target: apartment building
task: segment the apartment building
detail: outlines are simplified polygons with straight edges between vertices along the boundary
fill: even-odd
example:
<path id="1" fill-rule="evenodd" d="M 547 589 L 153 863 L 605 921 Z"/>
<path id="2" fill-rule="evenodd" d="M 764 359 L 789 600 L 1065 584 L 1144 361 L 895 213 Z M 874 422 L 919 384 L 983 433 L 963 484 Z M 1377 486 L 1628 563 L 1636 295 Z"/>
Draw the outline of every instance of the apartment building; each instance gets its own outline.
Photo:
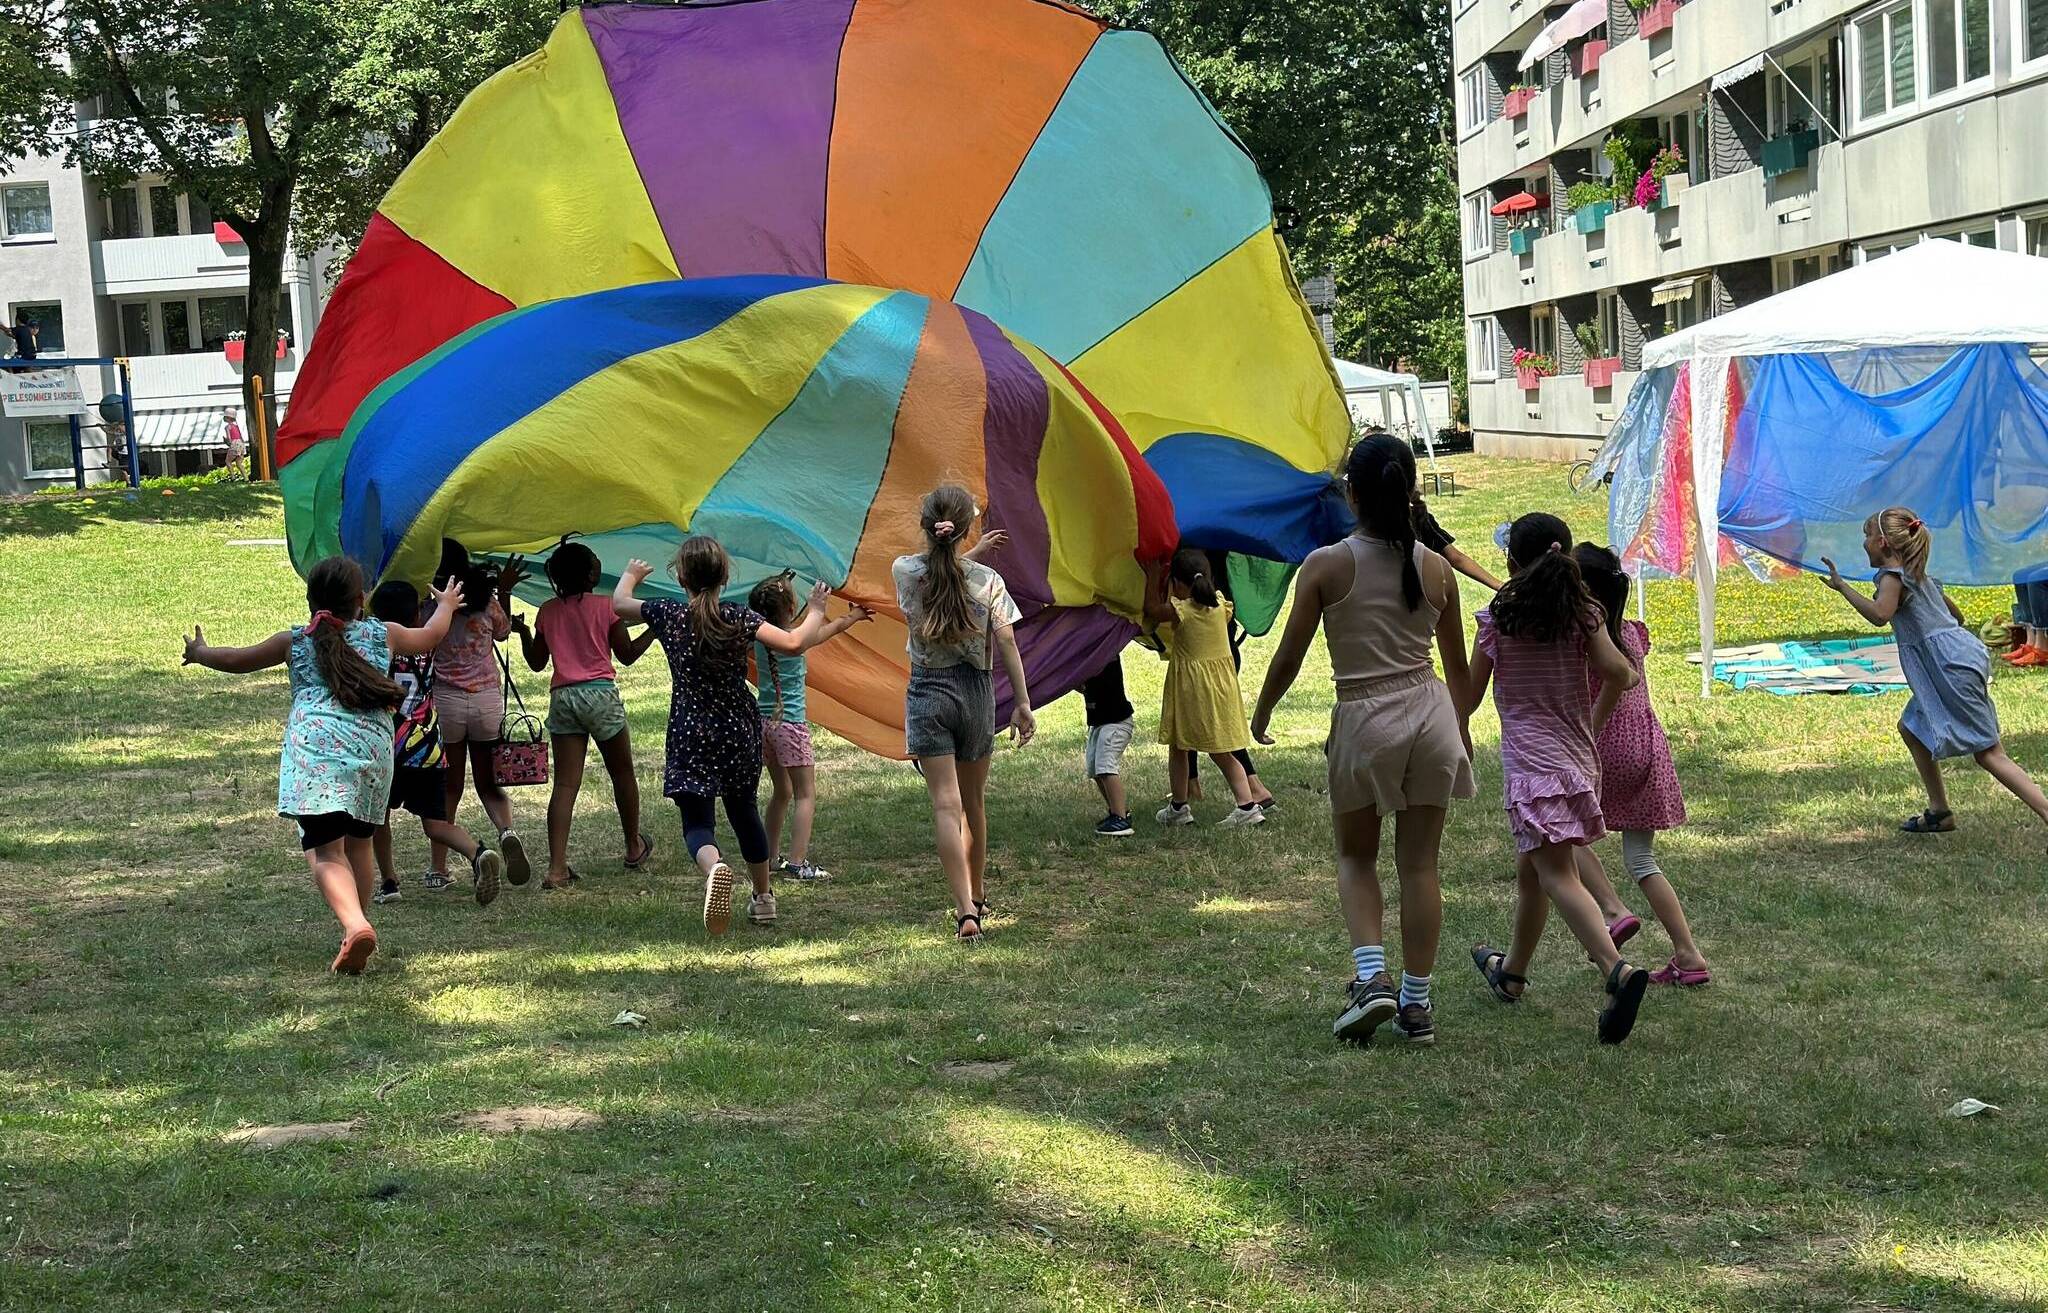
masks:
<path id="1" fill-rule="evenodd" d="M 131 184 L 102 186 L 58 158 L 30 157 L 0 173 L 0 319 L 37 323 L 42 356 L 125 357 L 130 363 L 138 448 L 144 475 L 196 473 L 223 459 L 224 410 L 241 411 L 241 364 L 248 285 L 248 252 L 231 229 L 217 223 L 201 200 L 149 177 Z M 64 420 L 0 418 L 0 494 L 72 482 L 74 473 L 69 427 Z M 293 377 L 314 330 L 326 293 L 324 260 L 294 259 L 287 262 L 277 367 L 278 400 L 287 402 Z M 87 398 L 119 394 L 116 370 L 81 370 Z M 105 451 L 86 452 L 88 480 L 111 478 Z M 87 445 L 105 442 L 92 432 Z"/>
<path id="2" fill-rule="evenodd" d="M 1532 0 L 1453 0 L 1457 115 L 1471 421 L 1482 452 L 1572 459 L 1603 439 L 1634 381 L 1645 341 L 1916 241 L 1946 238 L 2048 256 L 2048 0 L 1592 0 L 1552 33 L 1585 29 L 1533 63 L 1523 58 L 1547 27 L 1575 7 Z M 1682 166 L 1667 156 L 1645 180 L 1652 153 L 1676 145 Z"/>

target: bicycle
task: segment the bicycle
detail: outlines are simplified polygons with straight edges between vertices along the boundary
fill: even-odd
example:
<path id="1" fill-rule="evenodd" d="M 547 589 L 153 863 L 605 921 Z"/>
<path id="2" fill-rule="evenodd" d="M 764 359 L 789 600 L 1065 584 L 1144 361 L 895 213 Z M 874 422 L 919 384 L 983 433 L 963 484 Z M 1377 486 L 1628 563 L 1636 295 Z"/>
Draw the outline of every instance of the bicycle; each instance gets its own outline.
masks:
<path id="1" fill-rule="evenodd" d="M 1590 457 L 1576 460 L 1568 467 L 1567 476 L 1568 489 L 1572 495 L 1577 496 L 1588 491 L 1590 477 L 1595 461 Z M 1598 482 L 1601 487 L 1611 485 L 1614 476 L 1611 471 L 1603 475 Z"/>

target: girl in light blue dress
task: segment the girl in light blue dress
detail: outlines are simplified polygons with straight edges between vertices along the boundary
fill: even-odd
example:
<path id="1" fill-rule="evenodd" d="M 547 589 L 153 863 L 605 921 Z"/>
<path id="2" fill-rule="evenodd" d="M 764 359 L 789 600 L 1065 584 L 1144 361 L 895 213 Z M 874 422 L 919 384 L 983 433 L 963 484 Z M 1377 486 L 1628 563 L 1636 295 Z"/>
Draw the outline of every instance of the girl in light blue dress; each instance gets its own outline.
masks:
<path id="1" fill-rule="evenodd" d="M 1927 570 L 1932 538 L 1923 520 L 1906 507 L 1892 507 L 1870 517 L 1864 524 L 1864 544 L 1869 563 L 1878 570 L 1875 595 L 1867 597 L 1846 584 L 1832 559 L 1824 558 L 1831 586 L 1874 626 L 1893 625 L 1901 664 L 1912 697 L 1900 720 L 1899 731 L 1926 788 L 1928 808 L 1902 825 L 1908 833 L 1949 832 L 1956 828 L 1938 763 L 1943 759 L 1968 755 L 2048 823 L 2048 795 L 2005 751 L 1989 690 L 1990 656 L 1983 642 L 1962 624 L 1962 614 Z"/>
<path id="2" fill-rule="evenodd" d="M 372 901 L 374 866 L 371 838 L 386 816 L 393 770 L 392 737 L 401 691 L 389 674 L 392 656 L 430 653 L 445 635 L 462 597 L 459 581 L 433 593 L 435 611 L 421 628 L 364 619 L 364 575 L 356 562 L 337 555 L 316 563 L 306 577 L 310 620 L 248 647 L 212 647 L 197 626 L 185 641 L 184 662 L 232 673 L 247 673 L 287 665 L 293 698 L 285 729 L 279 776 L 279 814 L 295 820 L 314 881 L 340 924 L 344 938 L 330 969 L 341 974 L 359 974 L 377 946 L 364 910 Z"/>

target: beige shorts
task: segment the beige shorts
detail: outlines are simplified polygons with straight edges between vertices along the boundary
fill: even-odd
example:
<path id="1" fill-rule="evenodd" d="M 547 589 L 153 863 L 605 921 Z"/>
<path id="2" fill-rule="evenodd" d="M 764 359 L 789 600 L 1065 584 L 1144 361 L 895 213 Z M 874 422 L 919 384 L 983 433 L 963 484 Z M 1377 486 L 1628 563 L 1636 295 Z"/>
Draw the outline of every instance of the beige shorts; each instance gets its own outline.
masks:
<path id="1" fill-rule="evenodd" d="M 1452 799 L 1469 799 L 1475 795 L 1474 779 L 1448 689 L 1430 670 L 1340 690 L 1340 700 L 1333 709 L 1327 749 L 1329 792 L 1333 815 L 1369 808 L 1384 815 L 1415 807 L 1446 807 Z"/>
<path id="2" fill-rule="evenodd" d="M 499 686 L 471 692 L 442 684 L 434 689 L 433 700 L 443 743 L 451 745 L 467 742 L 495 742 L 503 736 L 504 694 Z"/>

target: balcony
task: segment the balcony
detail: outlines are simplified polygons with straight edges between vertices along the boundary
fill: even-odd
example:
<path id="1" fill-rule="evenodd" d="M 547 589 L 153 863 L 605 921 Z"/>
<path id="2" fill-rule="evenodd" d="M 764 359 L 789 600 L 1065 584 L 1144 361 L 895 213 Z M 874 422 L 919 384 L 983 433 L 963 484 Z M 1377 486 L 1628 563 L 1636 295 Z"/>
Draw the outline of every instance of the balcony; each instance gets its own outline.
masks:
<path id="1" fill-rule="evenodd" d="M 1656 0 L 1638 11 L 1638 35 L 1645 40 L 1670 31 L 1674 25 L 1679 6 L 1679 0 Z"/>
<path id="2" fill-rule="evenodd" d="M 249 280 L 246 249 L 226 250 L 212 234 L 101 240 L 91 245 L 95 291 L 102 295 L 134 295 L 161 292 L 246 289 Z"/>
<path id="3" fill-rule="evenodd" d="M 227 361 L 221 351 L 130 358 L 129 365 L 131 381 L 138 403 L 149 401 L 155 409 L 159 403 L 175 401 L 194 406 L 209 404 L 240 404 L 242 368 Z M 289 390 L 297 362 L 296 352 L 289 352 L 277 364 L 275 386 L 279 394 Z"/>
<path id="4" fill-rule="evenodd" d="M 1517 87 L 1506 94 L 1503 104 L 1502 118 L 1511 121 L 1525 117 L 1531 104 L 1541 95 L 1541 89 L 1533 87 Z"/>
<path id="5" fill-rule="evenodd" d="M 1761 162 L 1765 179 L 1772 179 L 1807 167 L 1808 161 L 1821 142 L 1818 129 L 1808 129 L 1800 131 L 1784 133 L 1765 142 L 1762 149 Z"/>
<path id="6" fill-rule="evenodd" d="M 1511 253 L 1518 256 L 1527 255 L 1533 252 L 1537 239 L 1543 235 L 1541 228 L 1535 225 L 1525 225 L 1512 229 L 1509 234 L 1508 248 Z"/>
<path id="7" fill-rule="evenodd" d="M 1580 234 L 1589 235 L 1603 230 L 1615 207 L 1613 201 L 1607 200 L 1578 207 L 1572 214 L 1573 227 Z"/>
<path id="8" fill-rule="evenodd" d="M 1598 71 L 1601 61 L 1609 46 L 1609 42 L 1603 39 L 1584 41 L 1571 55 L 1571 66 L 1575 76 L 1582 79 L 1594 76 Z"/>

